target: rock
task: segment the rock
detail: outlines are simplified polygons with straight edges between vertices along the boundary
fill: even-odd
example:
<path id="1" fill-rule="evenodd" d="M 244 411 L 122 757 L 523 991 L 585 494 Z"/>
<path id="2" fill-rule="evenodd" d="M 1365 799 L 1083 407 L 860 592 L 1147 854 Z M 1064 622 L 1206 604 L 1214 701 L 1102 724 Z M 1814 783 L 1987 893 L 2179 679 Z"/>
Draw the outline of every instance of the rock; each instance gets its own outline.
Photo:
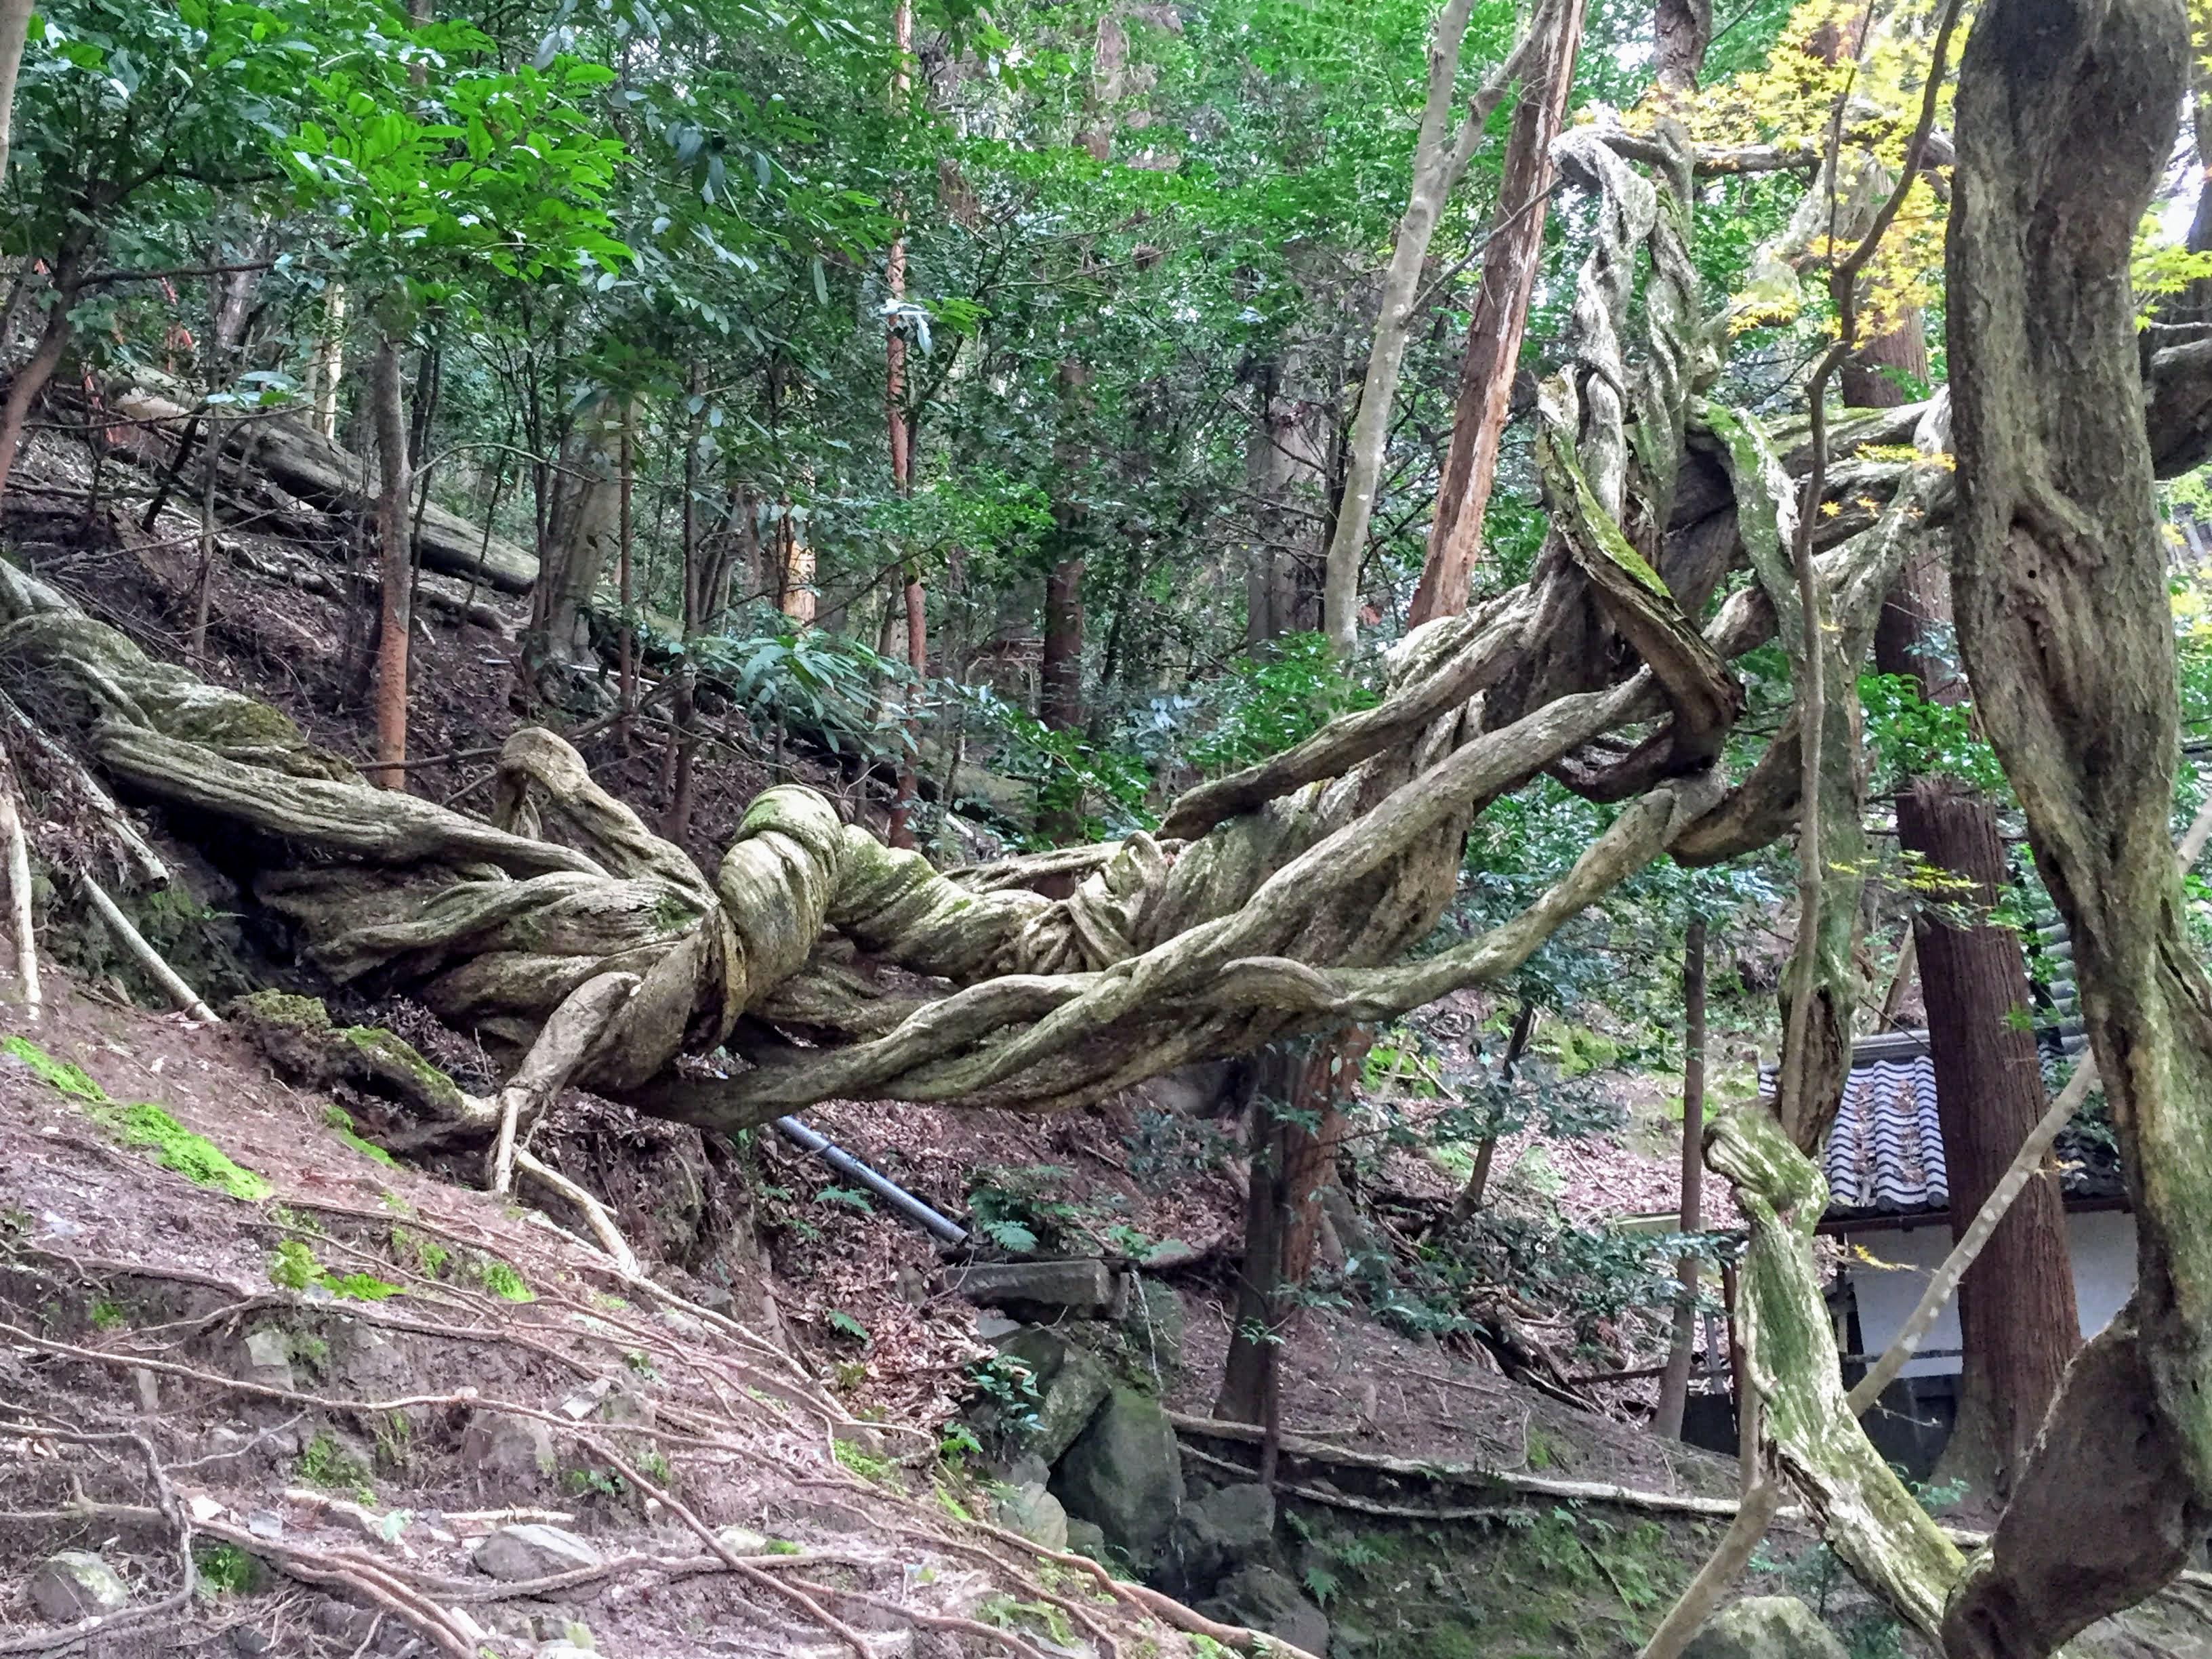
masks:
<path id="1" fill-rule="evenodd" d="M 1071 1517 L 1066 1519 L 1067 1547 L 1069 1550 L 1104 1564 L 1107 1560 L 1109 1553 L 1103 1530 L 1093 1522 Z"/>
<path id="2" fill-rule="evenodd" d="M 1108 1544 L 1140 1567 L 1148 1567 L 1164 1545 L 1183 1503 L 1181 1456 L 1171 1425 L 1156 1401 L 1132 1389 L 1115 1388 L 1060 1462 L 1053 1488 L 1070 1516 L 1097 1522 Z"/>
<path id="3" fill-rule="evenodd" d="M 883 1457 L 886 1452 L 886 1443 L 882 1431 L 868 1424 L 850 1419 L 840 1419 L 832 1423 L 830 1431 L 833 1442 L 851 1447 L 872 1457 Z"/>
<path id="4" fill-rule="evenodd" d="M 738 1525 L 729 1525 L 718 1529 L 716 1537 L 720 1545 L 733 1554 L 743 1556 L 762 1555 L 769 1553 L 769 1540 L 765 1534 Z"/>
<path id="5" fill-rule="evenodd" d="M 87 1552 L 68 1550 L 47 1558 L 33 1573 L 26 1587 L 32 1604 L 44 1619 L 54 1624 L 70 1624 L 86 1617 L 112 1612 L 128 1604 L 130 1593 L 119 1577 L 98 1555 Z"/>
<path id="6" fill-rule="evenodd" d="M 1030 1367 L 1035 1389 L 1034 1423 L 1018 1437 L 1021 1448 L 1048 1465 L 1056 1463 L 1085 1429 L 1112 1389 L 1112 1379 L 1103 1361 L 1090 1352 L 1048 1329 L 1030 1326 L 1001 1346 L 1001 1353 Z"/>
<path id="7" fill-rule="evenodd" d="M 333 1376 L 357 1395 L 372 1398 L 409 1392 L 404 1385 L 416 1372 L 406 1352 L 371 1326 L 357 1321 L 345 1321 L 331 1345 Z"/>
<path id="8" fill-rule="evenodd" d="M 1042 1484 L 1026 1484 L 1011 1488 L 997 1506 L 999 1524 L 1048 1550 L 1065 1550 L 1068 1544 L 1068 1517 L 1061 1503 Z"/>
<path id="9" fill-rule="evenodd" d="M 1127 1307 L 1119 1323 L 1134 1351 L 1162 1382 L 1172 1379 L 1179 1370 L 1186 1329 L 1185 1310 L 1180 1296 L 1169 1285 L 1141 1275 L 1129 1275 L 1132 1282 Z"/>
<path id="10" fill-rule="evenodd" d="M 241 1625 L 234 1628 L 230 1633 L 230 1644 L 234 1651 L 248 1659 L 258 1659 L 258 1656 L 270 1652 L 275 1644 L 268 1635 L 250 1626 Z"/>
<path id="11" fill-rule="evenodd" d="M 489 1491 L 526 1490 L 554 1477 L 559 1465 L 549 1427 L 540 1421 L 479 1409 L 472 1413 L 461 1442 L 461 1457 L 474 1471 L 480 1487 Z"/>
<path id="12" fill-rule="evenodd" d="M 1219 1115 L 1235 1094 L 1235 1062 L 1214 1061 L 1182 1066 L 1152 1078 L 1129 1091 L 1129 1100 L 1138 1109 L 1155 1111 L 1170 1117 L 1191 1121 Z"/>
<path id="13" fill-rule="evenodd" d="M 506 1526 L 487 1536 L 472 1558 L 477 1569 L 506 1583 L 544 1577 L 601 1565 L 599 1554 L 586 1540 L 562 1528 L 548 1524 L 534 1523 Z"/>
<path id="14" fill-rule="evenodd" d="M 540 1644 L 534 1650 L 534 1659 L 601 1659 L 595 1650 L 563 1641 L 556 1641 Z"/>
<path id="15" fill-rule="evenodd" d="M 289 1339 L 282 1329 L 264 1326 L 249 1333 L 244 1340 L 243 1351 L 247 1380 L 264 1386 L 291 1390 L 294 1387 Z"/>
<path id="16" fill-rule="evenodd" d="M 1100 1312 L 1110 1305 L 1113 1297 L 1112 1277 L 1103 1262 L 1094 1259 L 974 1263 L 947 1271 L 948 1289 L 978 1304 L 1004 1307 L 1047 1309 L 1083 1316 Z"/>
<path id="17" fill-rule="evenodd" d="M 1025 1328 L 1022 1322 L 995 1315 L 980 1315 L 975 1321 L 975 1332 L 977 1341 L 995 1346 L 1016 1335 Z"/>
<path id="18" fill-rule="evenodd" d="M 1222 1486 L 1184 1510 L 1169 1538 L 1169 1572 L 1185 1597 L 1207 1594 L 1226 1576 L 1244 1565 L 1263 1564 L 1273 1549 L 1276 1509 L 1272 1492 L 1255 1481 Z"/>
<path id="19" fill-rule="evenodd" d="M 1215 1595 L 1197 1610 L 1212 1618 L 1250 1627 L 1317 1656 L 1328 1652 L 1329 1623 L 1326 1615 L 1285 1576 L 1267 1566 L 1247 1565 L 1224 1580 Z"/>
<path id="20" fill-rule="evenodd" d="M 1684 1659 L 1847 1659 L 1847 1650 L 1808 1604 L 1791 1596 L 1759 1596 L 1742 1599 L 1723 1609 L 1692 1638 L 1684 1651 Z"/>

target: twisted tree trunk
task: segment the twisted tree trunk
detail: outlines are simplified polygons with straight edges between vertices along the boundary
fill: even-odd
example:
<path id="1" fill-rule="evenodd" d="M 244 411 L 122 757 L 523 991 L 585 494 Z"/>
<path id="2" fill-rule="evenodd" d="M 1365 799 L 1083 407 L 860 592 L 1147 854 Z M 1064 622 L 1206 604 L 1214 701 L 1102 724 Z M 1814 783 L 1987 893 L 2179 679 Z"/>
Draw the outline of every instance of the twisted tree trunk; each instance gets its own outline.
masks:
<path id="1" fill-rule="evenodd" d="M 2172 635 L 2128 274 L 2132 235 L 2171 152 L 2189 63 L 2189 24 L 2179 0 L 1988 0 L 1966 51 L 1956 100 L 1957 170 L 1946 261 L 1960 493 L 1954 584 L 1960 635 L 1984 725 L 2025 808 L 2039 866 L 2070 929 L 2090 1042 L 2104 1080 L 2137 1219 L 2138 1284 L 2129 1306 L 2075 1361 L 1990 1544 L 1952 1599 L 1943 1632 L 1951 1659 L 2039 1656 L 2173 1577 L 2212 1522 L 2212 1147 L 2203 1114 L 2212 1092 L 2212 988 L 2188 941 L 2168 831 L 2179 734 Z"/>

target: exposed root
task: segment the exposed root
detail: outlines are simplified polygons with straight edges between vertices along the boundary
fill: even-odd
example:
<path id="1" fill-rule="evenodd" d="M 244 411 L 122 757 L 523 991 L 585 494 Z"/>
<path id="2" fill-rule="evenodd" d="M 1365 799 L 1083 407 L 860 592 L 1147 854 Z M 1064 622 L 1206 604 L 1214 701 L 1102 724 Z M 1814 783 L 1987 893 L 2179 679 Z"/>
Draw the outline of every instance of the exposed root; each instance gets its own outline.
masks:
<path id="1" fill-rule="evenodd" d="M 545 1164 L 526 1150 L 519 1148 L 514 1152 L 515 1165 L 522 1172 L 576 1206 L 583 1214 L 595 1237 L 617 1268 L 627 1276 L 643 1277 L 641 1265 L 605 1206 L 584 1188 Z"/>
<path id="2" fill-rule="evenodd" d="M 88 902 L 114 936 L 180 1009 L 195 1020 L 211 1024 L 222 1023 L 215 1012 L 143 937 L 99 884 L 88 876 L 80 874 L 76 878 Z"/>

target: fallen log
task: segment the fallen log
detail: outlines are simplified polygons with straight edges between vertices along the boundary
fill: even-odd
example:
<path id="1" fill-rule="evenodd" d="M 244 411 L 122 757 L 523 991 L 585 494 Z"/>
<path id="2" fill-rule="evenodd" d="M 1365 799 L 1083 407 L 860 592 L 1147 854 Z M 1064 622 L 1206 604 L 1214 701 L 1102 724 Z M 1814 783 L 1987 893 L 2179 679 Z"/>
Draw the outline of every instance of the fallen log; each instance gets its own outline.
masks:
<path id="1" fill-rule="evenodd" d="M 247 444 L 248 463 L 279 488 L 312 507 L 333 514 L 366 515 L 373 511 L 376 465 L 321 436 L 302 419 L 289 415 L 264 416 L 254 422 Z M 422 510 L 416 544 L 420 560 L 428 569 L 484 584 L 508 595 L 526 594 L 536 580 L 538 562 L 530 552 L 495 536 L 486 538 L 483 527 L 430 501 Z M 132 386 L 114 393 L 112 406 L 124 418 L 179 441 L 192 413 L 185 406 L 145 386 Z"/>

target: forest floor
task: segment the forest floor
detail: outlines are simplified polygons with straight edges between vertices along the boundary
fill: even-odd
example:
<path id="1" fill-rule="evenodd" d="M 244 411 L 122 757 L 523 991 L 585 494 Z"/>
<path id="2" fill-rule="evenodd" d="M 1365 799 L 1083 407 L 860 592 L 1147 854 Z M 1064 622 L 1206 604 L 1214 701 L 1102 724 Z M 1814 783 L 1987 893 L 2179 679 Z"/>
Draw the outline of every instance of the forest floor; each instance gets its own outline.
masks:
<path id="1" fill-rule="evenodd" d="M 94 932 L 52 928 L 43 940 L 67 966 L 35 1030 L 0 1003 L 0 1028 L 36 1045 L 0 1062 L 0 1580 L 21 1589 L 54 1548 L 94 1549 L 122 1572 L 131 1612 L 92 1653 L 563 1653 L 578 1622 L 616 1659 L 700 1654 L 1195 1651 L 1136 1594 L 979 1524 L 993 1493 L 938 1450 L 969 1389 L 985 1312 L 947 1291 L 939 1249 L 764 1131 L 731 1147 L 570 1091 L 538 1133 L 540 1156 L 605 1200 L 649 1267 L 646 1280 L 617 1275 L 557 1200 L 536 1210 L 472 1189 L 473 1170 L 396 1165 L 349 1137 L 354 1100 L 289 1088 L 235 1032 L 146 1012 L 153 990 Z M 811 1123 L 948 1214 L 973 1217 L 981 1195 L 1017 1210 L 1054 1247 L 1127 1258 L 1167 1243 L 1188 1333 L 1165 1403 L 1208 1416 L 1230 1334 L 1243 1200 L 1239 1124 L 1220 1101 L 1139 1092 L 1065 1117 L 827 1103 Z M 1482 1654 L 1611 1653 L 1652 1620 L 1711 1542 L 1710 1518 L 1535 1502 L 1512 1521 L 1427 1524 L 1321 1485 L 1286 1508 L 1309 1588 L 1352 1635 L 1401 1604 L 1434 1601 Z M 1309 1310 L 1283 1354 L 1284 1427 L 1344 1449 L 1702 1499 L 1734 1492 L 1733 1461 L 1656 1440 L 1638 1426 L 1649 1380 L 1594 1389 L 1589 1410 L 1512 1381 L 1479 1344 L 1391 1331 L 1350 1305 Z M 276 704 L 334 750 L 367 755 L 344 528 L 301 507 L 222 534 L 200 673 Z M 9 492 L 0 537 L 27 567 L 161 658 L 185 661 L 199 573 L 197 520 L 177 506 L 141 529 L 149 483 L 112 458 L 97 511 L 85 451 L 42 435 Z M 510 653 L 524 605 L 487 592 L 418 608 L 414 738 L 420 793 L 479 806 L 491 751 L 515 726 Z M 1614 1083 L 1626 1127 L 1565 1142 L 1524 1132 L 1500 1144 L 1497 1202 L 1546 1197 L 1579 1219 L 1673 1208 L 1680 1103 L 1662 1076 Z M 701 766 L 690 848 L 708 868 L 753 794 L 790 775 L 852 799 L 859 781 L 831 760 L 794 752 L 779 774 L 761 737 L 725 710 Z M 241 927 L 220 875 L 166 839 L 201 902 L 157 935 L 215 1001 L 259 982 L 269 943 Z M 492 1081 L 482 1054 L 410 1004 L 350 999 L 332 1013 L 395 1030 L 471 1090 Z M 599 780 L 653 819 L 667 805 L 659 742 L 600 732 L 580 744 Z M 1461 1172 L 1399 1148 L 1367 1161 L 1364 1199 L 1384 1209 L 1448 1204 Z M 534 1557 L 510 1580 L 475 1570 L 485 1535 L 541 1513 L 583 1539 L 588 1558 Z M 1782 1528 L 1755 1583 L 1833 1589 L 1840 1620 L 1865 1614 L 1802 1534 Z M 204 1592 L 173 1604 L 177 1539 L 190 1530 Z M 40 1613 L 0 1597 L 0 1652 L 20 1650 Z M 1499 1012 L 1468 998 L 1445 1023 L 1468 1040 Z M 1723 1091 L 1749 1087 L 1750 1049 L 1724 1056 Z M 1725 1194 L 1708 1194 L 1709 1225 L 1734 1220 Z M 212 1148 L 252 1174 L 235 1194 Z"/>

